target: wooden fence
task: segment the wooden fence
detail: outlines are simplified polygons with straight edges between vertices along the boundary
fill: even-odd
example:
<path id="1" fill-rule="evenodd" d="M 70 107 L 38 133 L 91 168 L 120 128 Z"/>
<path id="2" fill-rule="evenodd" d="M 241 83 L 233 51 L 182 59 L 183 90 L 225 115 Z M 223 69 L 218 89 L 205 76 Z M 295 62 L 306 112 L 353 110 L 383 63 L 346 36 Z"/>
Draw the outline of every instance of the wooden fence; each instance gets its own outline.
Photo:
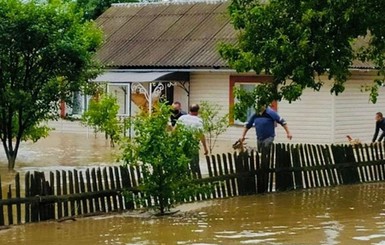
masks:
<path id="1" fill-rule="evenodd" d="M 192 201 L 290 190 L 379 181 L 385 180 L 385 145 L 383 143 L 370 145 L 292 145 L 276 144 L 270 149 L 263 152 L 255 152 L 231 153 L 206 156 L 208 175 L 201 175 L 200 163 L 191 165 L 195 180 L 202 185 L 209 185 L 213 187 L 211 193 L 200 194 L 192 196 L 185 201 Z M 145 198 L 146 202 L 138 202 L 143 196 L 138 187 L 143 178 L 141 169 L 137 167 L 105 167 L 81 170 L 46 172 L 27 172 L 22 181 L 19 174 L 15 174 L 15 186 L 8 185 L 7 191 L 3 194 L 0 187 L 0 226 L 33 222 L 53 219 L 60 220 L 77 216 L 86 216 L 95 214 L 154 206 L 154 199 L 150 197 Z M 130 190 L 134 192 L 133 198 L 128 201 L 122 195 L 122 190 Z"/>
<path id="2" fill-rule="evenodd" d="M 204 181 L 220 181 L 213 192 L 214 197 L 222 197 L 235 196 L 274 192 L 318 187 L 322 187 L 380 181 L 385 181 L 385 145 L 381 143 L 370 145 L 292 145 L 276 144 L 270 149 L 264 152 L 260 153 L 254 151 L 248 152 L 206 156 L 208 167 L 209 177 Z"/>
<path id="3" fill-rule="evenodd" d="M 24 193 L 21 193 L 21 183 L 19 174 L 15 174 L 15 190 L 9 184 L 6 199 L 0 199 L 0 226 L 7 225 L 41 221 L 52 219 L 62 220 L 68 217 L 79 216 L 84 216 L 101 212 L 110 212 L 128 209 L 132 209 L 132 203 L 126 203 L 120 192 L 124 189 L 132 189 L 130 178 L 126 167 L 106 167 L 104 168 L 94 168 L 83 171 L 74 170 L 72 171 L 59 171 L 46 173 L 34 171 L 33 173 L 27 172 L 24 179 Z M 2 197 L 2 190 L 0 187 L 0 197 Z"/>

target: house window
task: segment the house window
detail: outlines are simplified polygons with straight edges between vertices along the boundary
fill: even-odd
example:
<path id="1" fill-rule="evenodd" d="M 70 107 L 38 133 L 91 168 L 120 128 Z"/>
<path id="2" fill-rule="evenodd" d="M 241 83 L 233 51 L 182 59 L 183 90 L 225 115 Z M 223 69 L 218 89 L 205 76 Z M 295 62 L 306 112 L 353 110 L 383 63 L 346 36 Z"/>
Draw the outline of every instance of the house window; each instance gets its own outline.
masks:
<path id="1" fill-rule="evenodd" d="M 270 76 L 263 75 L 259 76 L 235 76 L 231 75 L 230 78 L 229 94 L 230 102 L 229 100 L 230 109 L 231 111 L 234 107 L 234 103 L 235 105 L 236 100 L 233 93 L 235 85 L 236 86 L 238 86 L 248 91 L 252 91 L 256 85 L 257 86 L 259 84 L 272 81 L 272 77 Z M 230 124 L 239 125 L 245 125 L 243 124 L 246 123 L 239 120 L 235 120 L 232 116 L 230 119 Z M 248 118 L 255 112 L 254 108 L 250 107 L 247 112 L 247 118 Z M 277 103 L 273 102 L 271 106 L 273 109 L 277 110 Z"/>

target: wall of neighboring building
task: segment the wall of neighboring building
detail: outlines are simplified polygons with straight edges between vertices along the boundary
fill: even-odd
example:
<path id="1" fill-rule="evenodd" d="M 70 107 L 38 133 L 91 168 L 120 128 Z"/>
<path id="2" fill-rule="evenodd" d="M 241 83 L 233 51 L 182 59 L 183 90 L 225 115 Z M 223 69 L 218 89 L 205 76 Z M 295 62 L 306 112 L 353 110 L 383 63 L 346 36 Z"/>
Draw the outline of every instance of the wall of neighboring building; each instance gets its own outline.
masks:
<path id="1" fill-rule="evenodd" d="M 362 92 L 363 87 L 372 85 L 375 74 L 373 72 L 363 71 L 353 71 L 351 78 L 347 81 L 345 91 L 341 94 L 335 97 L 335 113 L 336 121 L 335 119 L 334 143 L 347 143 L 346 135 L 351 135 L 351 138 L 358 139 L 363 143 L 370 143 L 374 134 L 375 122 L 374 118 L 376 112 L 380 112 L 385 113 L 385 87 L 380 87 L 378 99 L 376 105 L 369 101 L 369 92 Z"/>

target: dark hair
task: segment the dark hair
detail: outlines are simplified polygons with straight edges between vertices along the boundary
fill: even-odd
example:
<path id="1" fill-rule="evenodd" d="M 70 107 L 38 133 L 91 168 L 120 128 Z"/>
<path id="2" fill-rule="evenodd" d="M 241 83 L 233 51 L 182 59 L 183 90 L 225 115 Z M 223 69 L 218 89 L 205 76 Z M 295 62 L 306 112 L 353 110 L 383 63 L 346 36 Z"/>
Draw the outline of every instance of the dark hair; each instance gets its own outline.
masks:
<path id="1" fill-rule="evenodd" d="M 380 112 L 375 113 L 380 117 L 383 118 L 383 114 Z"/>
<path id="2" fill-rule="evenodd" d="M 191 113 L 192 112 L 195 113 L 199 111 L 200 108 L 198 104 L 194 104 L 192 105 L 191 105 L 189 109 Z"/>
<path id="3" fill-rule="evenodd" d="M 180 106 L 181 106 L 181 103 L 179 101 L 176 101 L 172 103 Z"/>

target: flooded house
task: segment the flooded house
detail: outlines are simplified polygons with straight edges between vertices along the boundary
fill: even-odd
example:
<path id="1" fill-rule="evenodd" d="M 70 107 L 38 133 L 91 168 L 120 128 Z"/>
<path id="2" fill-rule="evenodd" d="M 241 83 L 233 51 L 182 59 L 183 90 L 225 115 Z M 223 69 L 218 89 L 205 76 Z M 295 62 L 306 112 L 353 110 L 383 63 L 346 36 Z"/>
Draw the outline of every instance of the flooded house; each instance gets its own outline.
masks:
<path id="1" fill-rule="evenodd" d="M 229 112 L 234 103 L 233 89 L 236 85 L 248 89 L 262 82 L 270 81 L 271 77 L 252 73 L 236 73 L 218 54 L 218 42 L 236 42 L 237 34 L 230 22 L 227 9 L 229 3 L 225 1 L 210 2 L 130 3 L 114 4 L 95 21 L 104 32 L 104 43 L 96 56 L 107 68 L 95 81 L 108 83 L 108 91 L 116 95 L 121 106 L 120 113 L 127 116 L 134 115 L 140 107 L 147 108 L 161 97 L 170 102 L 180 101 L 184 110 L 188 109 L 188 104 L 206 101 L 222 106 L 222 115 Z M 380 87 L 378 102 L 373 105 L 369 100 L 369 94 L 363 91 L 366 86 L 372 84 L 376 72 L 371 64 L 356 61 L 351 68 L 351 76 L 346 83 L 346 90 L 336 97 L 330 93 L 331 83 L 326 76 L 321 78 L 324 82 L 323 88 L 317 92 L 306 90 L 297 102 L 278 101 L 276 106 L 280 115 L 286 119 L 293 135 L 292 143 L 315 143 L 320 144 L 347 143 L 347 135 L 364 143 L 370 141 L 373 135 L 375 123 L 374 116 L 377 111 L 385 111 L 385 88 Z M 240 137 L 244 123 L 230 118 L 231 126 L 220 138 L 223 142 L 232 143 Z M 277 127 L 276 142 L 288 143 L 283 128 Z M 248 143 L 254 146 L 255 136 L 254 132 L 248 132 Z"/>

